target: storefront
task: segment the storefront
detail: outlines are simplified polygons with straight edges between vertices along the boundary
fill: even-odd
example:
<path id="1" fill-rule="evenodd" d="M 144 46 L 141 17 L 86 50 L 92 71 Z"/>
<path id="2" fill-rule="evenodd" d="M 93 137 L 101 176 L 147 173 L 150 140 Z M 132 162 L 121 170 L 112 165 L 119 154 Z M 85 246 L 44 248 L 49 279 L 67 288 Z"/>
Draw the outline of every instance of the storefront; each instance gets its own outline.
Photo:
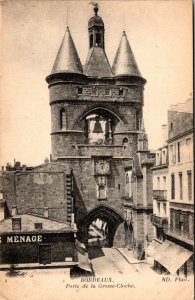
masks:
<path id="1" fill-rule="evenodd" d="M 68 224 L 49 219 L 27 214 L 23 215 L 18 215 L 0 222 L 0 264 L 32 264 L 36 263 L 41 264 L 49 264 L 62 262 L 66 265 L 74 265 L 78 263 L 76 247 L 75 246 L 75 234 L 76 230 L 72 229 Z"/>
<path id="2" fill-rule="evenodd" d="M 153 240 L 146 250 L 145 253 L 154 259 L 154 268 L 162 273 L 166 273 L 167 272 L 173 275 L 178 274 L 176 275 L 182 274 L 186 276 L 192 271 L 191 265 L 191 261 L 193 261 L 193 252 L 169 240 L 165 240 L 164 242 L 160 241 L 157 239 L 153 239 Z"/>

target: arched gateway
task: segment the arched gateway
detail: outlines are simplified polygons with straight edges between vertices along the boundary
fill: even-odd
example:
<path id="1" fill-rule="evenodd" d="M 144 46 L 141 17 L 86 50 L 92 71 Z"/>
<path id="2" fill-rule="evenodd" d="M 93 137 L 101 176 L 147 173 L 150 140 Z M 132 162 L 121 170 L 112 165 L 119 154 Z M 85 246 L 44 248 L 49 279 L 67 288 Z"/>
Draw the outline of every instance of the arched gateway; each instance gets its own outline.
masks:
<path id="1" fill-rule="evenodd" d="M 119 225 L 124 222 L 124 220 L 120 214 L 110 207 L 105 205 L 100 205 L 96 207 L 96 208 L 92 210 L 79 222 L 78 227 L 79 233 L 79 237 L 85 244 L 87 247 L 89 244 L 90 232 L 90 228 L 96 232 L 100 239 L 104 240 L 104 245 L 111 247 L 113 246 L 114 237 L 116 232 Z"/>

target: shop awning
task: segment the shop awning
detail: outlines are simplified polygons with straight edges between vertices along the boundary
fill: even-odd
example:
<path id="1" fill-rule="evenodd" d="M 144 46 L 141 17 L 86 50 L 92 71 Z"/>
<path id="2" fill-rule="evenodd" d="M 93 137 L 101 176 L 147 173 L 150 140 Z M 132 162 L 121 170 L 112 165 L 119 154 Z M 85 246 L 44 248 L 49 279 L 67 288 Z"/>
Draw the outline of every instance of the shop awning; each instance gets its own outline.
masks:
<path id="1" fill-rule="evenodd" d="M 149 246 L 148 247 L 145 251 L 147 254 L 153 258 L 154 258 L 155 254 L 158 253 L 159 250 L 162 245 L 162 242 L 161 242 L 157 240 L 153 239 Z"/>
<path id="2" fill-rule="evenodd" d="M 155 247 L 153 247 L 148 253 L 148 249 L 147 248 L 146 253 L 150 255 L 152 257 L 163 266 L 172 274 L 175 274 L 178 269 L 191 257 L 193 253 L 190 251 L 170 241 L 166 240 L 159 246 L 155 243 Z M 148 248 L 149 248 L 153 241 L 158 242 L 154 239 L 151 244 L 150 244 Z"/>

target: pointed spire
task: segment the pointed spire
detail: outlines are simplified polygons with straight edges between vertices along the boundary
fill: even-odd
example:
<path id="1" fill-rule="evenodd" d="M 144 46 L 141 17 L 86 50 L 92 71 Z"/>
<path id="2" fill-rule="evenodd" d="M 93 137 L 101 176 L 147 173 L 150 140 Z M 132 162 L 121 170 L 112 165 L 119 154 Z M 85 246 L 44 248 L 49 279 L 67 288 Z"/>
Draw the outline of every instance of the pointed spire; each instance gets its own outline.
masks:
<path id="1" fill-rule="evenodd" d="M 139 70 L 134 56 L 128 40 L 126 34 L 124 30 L 123 33 L 117 52 L 113 63 L 113 67 L 112 68 L 115 75 L 116 76 L 136 76 L 141 77 L 141 74 Z"/>
<path id="2" fill-rule="evenodd" d="M 57 56 L 52 70 L 52 74 L 55 73 L 83 73 L 83 70 L 80 59 L 77 52 L 75 45 L 69 30 L 69 27 L 67 27 L 65 35 L 63 39 L 59 50 Z"/>

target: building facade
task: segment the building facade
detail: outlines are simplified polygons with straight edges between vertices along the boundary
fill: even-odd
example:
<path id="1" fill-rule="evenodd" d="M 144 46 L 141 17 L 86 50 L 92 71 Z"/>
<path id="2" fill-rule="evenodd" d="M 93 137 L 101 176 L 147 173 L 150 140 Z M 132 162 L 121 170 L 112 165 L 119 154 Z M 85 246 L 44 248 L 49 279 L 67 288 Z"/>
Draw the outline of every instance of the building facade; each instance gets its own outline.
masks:
<path id="1" fill-rule="evenodd" d="M 192 103 L 192 99 L 188 99 L 185 103 L 172 106 L 168 113 L 168 124 L 166 129 L 167 133 L 166 144 L 156 151 L 156 162 L 153 168 L 153 213 L 151 220 L 154 226 L 155 234 L 155 238 L 152 242 L 147 251 L 150 256 L 154 258 L 154 266 L 163 272 L 168 271 L 174 273 L 187 275 L 193 271 L 194 221 L 193 178 L 193 126 Z M 167 253 L 164 258 L 156 252 L 162 252 L 164 246 Z"/>
<path id="2" fill-rule="evenodd" d="M 147 244 L 147 237 L 152 235 L 152 225 L 150 219 L 152 211 L 152 174 L 151 167 L 154 162 L 154 154 L 148 151 L 148 139 L 143 124 L 143 108 L 144 86 L 146 82 L 140 72 L 125 32 L 123 32 L 112 67 L 109 62 L 105 50 L 105 26 L 103 20 L 98 14 L 97 4 L 94 8 L 94 14 L 88 22 L 89 49 L 84 67 L 82 65 L 69 28 L 67 28 L 51 72 L 46 79 L 49 90 L 49 102 L 51 110 L 51 147 L 52 152 L 50 161 L 30 170 L 13 168 L 2 171 L 2 190 L 9 209 L 16 202 L 20 213 L 32 212 L 42 215 L 44 207 L 48 207 L 49 216 L 71 224 L 76 223 L 78 230 L 76 237 L 88 247 L 90 224 L 95 224 L 98 219 L 102 220 L 105 229 L 106 245 L 111 246 L 129 247 L 139 259 L 144 258 L 144 250 Z"/>

